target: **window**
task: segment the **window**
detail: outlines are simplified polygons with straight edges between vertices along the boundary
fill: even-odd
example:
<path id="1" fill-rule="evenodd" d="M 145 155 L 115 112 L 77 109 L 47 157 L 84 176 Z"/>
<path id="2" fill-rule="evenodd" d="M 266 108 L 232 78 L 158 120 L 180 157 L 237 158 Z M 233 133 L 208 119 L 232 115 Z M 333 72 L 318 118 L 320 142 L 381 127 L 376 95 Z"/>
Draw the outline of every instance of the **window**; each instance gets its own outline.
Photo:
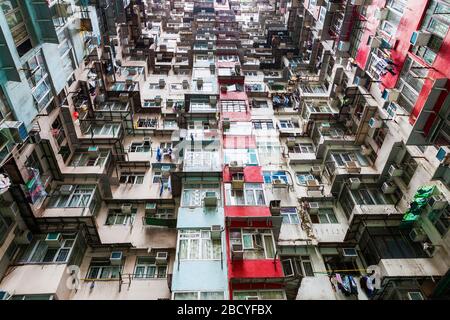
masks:
<path id="1" fill-rule="evenodd" d="M 254 129 L 259 130 L 269 130 L 274 129 L 274 125 L 272 120 L 254 120 L 252 121 L 253 127 Z"/>
<path id="2" fill-rule="evenodd" d="M 227 191 L 227 205 L 236 205 L 259 206 L 266 206 L 264 192 L 262 184 L 252 183 L 244 183 L 244 190 L 237 190 L 231 189 L 231 185 L 229 184 L 226 185 Z"/>
<path id="3" fill-rule="evenodd" d="M 13 223 L 12 219 L 8 217 L 3 217 L 0 213 L 0 245 L 1 245 L 9 233 L 10 227 Z"/>
<path id="4" fill-rule="evenodd" d="M 73 191 L 69 194 L 63 194 L 59 191 L 54 191 L 50 199 L 49 207 L 70 208 L 81 207 L 88 207 L 92 201 L 95 189 L 95 186 L 91 185 L 78 185 L 73 187 Z"/>
<path id="5" fill-rule="evenodd" d="M 143 184 L 144 178 L 144 173 L 121 173 L 121 175 L 119 181 L 122 184 Z"/>
<path id="6" fill-rule="evenodd" d="M 219 291 L 217 292 L 197 292 L 193 291 L 195 292 L 175 292 L 174 295 L 174 300 L 223 300 L 224 298 L 224 293 Z"/>
<path id="7" fill-rule="evenodd" d="M 244 259 L 273 259 L 275 256 L 275 245 L 274 240 L 271 229 L 246 229 L 248 228 L 238 229 L 234 228 L 230 230 L 230 245 L 241 245 L 244 251 Z"/>
<path id="8" fill-rule="evenodd" d="M 88 273 L 86 277 L 91 280 L 102 279 L 118 279 L 119 275 L 122 270 L 122 265 L 111 265 L 109 258 L 93 258 L 90 265 Z"/>
<path id="9" fill-rule="evenodd" d="M 317 179 L 311 174 L 306 172 L 302 172 L 300 173 L 296 173 L 297 180 L 299 184 L 304 185 L 306 185 L 308 181 Z"/>
<path id="10" fill-rule="evenodd" d="M 268 108 L 268 104 L 267 101 L 263 100 L 257 100 L 253 99 L 252 102 L 252 108 Z"/>
<path id="11" fill-rule="evenodd" d="M 298 143 L 291 147 L 288 147 L 288 152 L 291 153 L 313 153 L 315 152 L 313 144 L 305 143 L 307 144 L 298 144 Z"/>
<path id="12" fill-rule="evenodd" d="M 450 5 L 443 2 L 439 2 L 435 0 L 430 1 L 430 2 L 421 26 L 421 31 L 426 31 L 432 33 L 431 38 L 427 46 L 421 46 L 413 48 L 413 52 L 424 59 L 430 66 L 434 61 L 446 35 L 450 24 Z"/>
<path id="13" fill-rule="evenodd" d="M 272 183 L 274 179 L 275 180 L 281 180 L 285 182 L 285 183 L 289 183 L 288 175 L 286 171 L 263 171 L 264 184 L 265 183 Z"/>
<path id="14" fill-rule="evenodd" d="M 311 217 L 311 222 L 317 224 L 331 224 L 338 223 L 338 221 L 332 208 L 322 208 L 318 210 L 318 213 L 309 213 L 310 219 Z"/>
<path id="15" fill-rule="evenodd" d="M 217 260 L 221 259 L 222 246 L 220 239 L 211 239 L 211 232 L 206 230 L 181 230 L 179 233 L 179 242 L 178 246 L 179 254 L 179 258 L 182 260 Z"/>
<path id="16" fill-rule="evenodd" d="M 110 209 L 108 213 L 107 219 L 105 223 L 107 225 L 132 225 L 134 221 L 137 212 L 137 208 L 133 208 L 129 214 L 122 213 L 121 209 Z"/>
<path id="17" fill-rule="evenodd" d="M 405 110 L 408 112 L 411 112 L 413 108 L 422 89 L 424 82 L 423 78 L 426 77 L 428 72 L 426 68 L 414 61 L 409 57 L 407 57 L 404 64 L 403 68 L 400 74 L 400 78 L 397 84 L 397 88 L 400 90 L 401 94 L 398 100 L 397 104 L 401 106 Z"/>
<path id="18" fill-rule="evenodd" d="M 407 152 L 405 155 L 404 159 L 402 161 L 403 173 L 401 177 L 405 184 L 408 186 L 418 166 L 417 161 Z"/>
<path id="19" fill-rule="evenodd" d="M 233 300 L 284 300 L 286 299 L 284 290 L 255 290 L 253 291 L 233 291 Z"/>
<path id="20" fill-rule="evenodd" d="M 18 47 L 25 42 L 31 38 L 26 28 L 25 20 L 20 7 L 17 0 L 0 0 L 1 9 L 3 10 L 6 20 L 11 32 L 16 46 Z"/>
<path id="21" fill-rule="evenodd" d="M 161 183 L 167 184 L 168 182 L 168 177 L 163 176 L 162 172 L 158 171 L 155 171 L 153 175 L 152 183 L 156 184 L 157 183 Z"/>
<path id="22" fill-rule="evenodd" d="M 420 258 L 428 257 L 424 251 L 421 242 L 414 242 L 408 237 L 409 230 L 402 230 L 397 227 L 366 227 L 362 233 L 359 245 L 360 250 L 368 265 L 374 265 L 379 263 L 380 259 L 397 259 Z"/>
<path id="23" fill-rule="evenodd" d="M 183 187 L 182 197 L 181 202 L 183 207 L 199 207 L 203 205 L 203 199 L 207 192 L 215 192 L 216 196 L 220 199 L 220 183 L 185 183 Z"/>
<path id="24" fill-rule="evenodd" d="M 150 152 L 151 150 L 151 148 L 150 143 L 144 142 L 134 142 L 130 144 L 129 152 L 137 153 Z"/>
<path id="25" fill-rule="evenodd" d="M 162 278 L 166 278 L 167 274 L 167 265 L 155 265 L 155 257 L 137 257 L 136 261 L 136 265 L 134 274 L 134 278 L 145 279 Z"/>
<path id="26" fill-rule="evenodd" d="M 361 166 L 368 166 L 369 164 L 367 158 L 364 156 L 358 151 L 359 152 L 332 152 L 331 155 L 332 158 L 338 167 L 343 167 L 349 162 L 356 162 Z"/>
<path id="27" fill-rule="evenodd" d="M 186 151 L 184 158 L 184 164 L 185 168 L 197 169 L 203 171 L 208 168 L 212 168 L 217 162 L 219 156 L 218 152 L 203 151 Z"/>
<path id="28" fill-rule="evenodd" d="M 95 154 L 91 154 L 86 152 L 75 152 L 70 163 L 70 166 L 78 167 L 83 166 L 103 166 L 108 156 L 109 152 L 105 151 L 103 152 L 99 152 Z"/>
<path id="29" fill-rule="evenodd" d="M 290 120 L 280 120 L 280 128 L 287 129 L 292 129 L 296 127 L 292 121 Z"/>
<path id="30" fill-rule="evenodd" d="M 222 112 L 246 112 L 246 102 L 243 100 L 221 100 L 221 104 Z"/>
<path id="31" fill-rule="evenodd" d="M 283 218 L 283 223 L 288 224 L 299 224 L 300 222 L 296 207 L 292 207 L 294 208 L 282 208 L 281 211 L 281 215 Z"/>
<path id="32" fill-rule="evenodd" d="M 58 116 L 52 124 L 51 134 L 55 139 L 59 147 L 63 146 L 62 145 L 62 144 L 66 138 L 64 130 L 64 128 Z"/>
<path id="33" fill-rule="evenodd" d="M 0 87 L 0 121 L 5 120 L 10 121 L 14 120 L 14 115 L 13 115 L 8 101 L 7 100 L 6 96 L 4 94 L 2 89 Z"/>
<path id="34" fill-rule="evenodd" d="M 26 248 L 22 253 L 20 260 L 21 263 L 67 263 L 69 260 L 69 258 L 74 250 L 76 238 L 76 234 L 62 234 L 62 240 L 60 244 L 56 246 L 48 246 L 48 244 L 45 240 L 46 235 L 42 236 L 39 236 L 29 245 Z"/>
<path id="35" fill-rule="evenodd" d="M 91 134 L 94 136 L 108 136 L 117 137 L 120 129 L 120 124 L 109 124 L 107 123 L 103 125 L 95 125 L 88 128 L 87 132 L 84 133 L 86 134 Z"/>
<path id="36" fill-rule="evenodd" d="M 309 256 L 302 256 L 300 257 L 294 257 L 286 258 L 281 261 L 283 269 L 285 276 L 292 276 L 298 274 L 309 277 L 314 277 L 314 273 L 311 260 Z"/>
<path id="37" fill-rule="evenodd" d="M 257 153 L 255 149 L 233 149 L 225 148 L 227 149 L 223 149 L 224 155 L 224 164 L 228 164 L 232 161 L 237 161 L 238 163 L 242 163 L 246 165 L 258 165 L 259 163 Z"/>
<path id="38" fill-rule="evenodd" d="M 431 211 L 428 216 L 429 219 L 438 231 L 439 232 L 441 236 L 445 236 L 448 231 L 450 227 L 450 206 L 447 206 L 445 209 L 436 211 L 436 210 Z"/>

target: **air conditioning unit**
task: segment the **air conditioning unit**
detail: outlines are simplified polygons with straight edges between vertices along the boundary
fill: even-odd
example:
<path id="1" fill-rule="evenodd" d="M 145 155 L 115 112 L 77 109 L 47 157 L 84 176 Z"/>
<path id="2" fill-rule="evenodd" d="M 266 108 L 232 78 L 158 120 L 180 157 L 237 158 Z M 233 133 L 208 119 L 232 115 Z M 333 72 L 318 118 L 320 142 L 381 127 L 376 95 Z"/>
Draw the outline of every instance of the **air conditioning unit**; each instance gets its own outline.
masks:
<path id="1" fill-rule="evenodd" d="M 398 187 L 394 184 L 389 182 L 384 182 L 381 188 L 383 193 L 386 194 L 391 194 L 395 192 L 397 188 Z"/>
<path id="2" fill-rule="evenodd" d="M 165 87 L 165 80 L 163 79 L 159 79 L 159 88 L 161 89 Z"/>
<path id="3" fill-rule="evenodd" d="M 16 202 L 14 202 L 7 206 L 5 206 L 0 208 L 0 214 L 6 217 L 13 218 L 20 215 L 20 212 Z"/>
<path id="4" fill-rule="evenodd" d="M 362 146 L 361 144 L 361 154 L 365 156 L 367 156 L 371 154 L 372 153 L 372 149 L 371 147 L 367 147 L 367 146 L 363 144 Z"/>
<path id="5" fill-rule="evenodd" d="M 352 190 L 356 190 L 360 187 L 361 183 L 361 180 L 358 178 L 357 178 L 351 177 L 353 178 L 349 178 L 350 188 Z"/>
<path id="6" fill-rule="evenodd" d="M 216 207 L 217 205 L 218 200 L 216 192 L 210 191 L 209 191 L 205 193 L 204 201 L 204 205 L 207 207 Z"/>
<path id="7" fill-rule="evenodd" d="M 242 179 L 232 179 L 231 186 L 233 190 L 243 190 L 244 186 L 244 180 Z"/>
<path id="8" fill-rule="evenodd" d="M 184 90 L 188 89 L 189 88 L 189 84 L 188 80 L 183 80 L 182 82 L 182 86 Z"/>
<path id="9" fill-rule="evenodd" d="M 272 216 L 279 216 L 281 212 L 281 201 L 279 200 L 271 200 L 269 205 L 270 211 Z"/>
<path id="10" fill-rule="evenodd" d="M 350 49 L 350 42 L 346 41 L 340 41 L 338 44 L 338 48 L 337 46 L 338 51 L 346 52 L 347 51 Z"/>
<path id="11" fill-rule="evenodd" d="M 427 46 L 431 38 L 431 33 L 422 31 L 414 31 L 411 36 L 410 41 L 411 45 L 416 46 Z"/>
<path id="12" fill-rule="evenodd" d="M 341 255 L 345 262 L 346 261 L 353 261 L 358 257 L 357 252 L 355 248 L 342 248 L 341 251 Z"/>
<path id="13" fill-rule="evenodd" d="M 11 296 L 11 294 L 5 291 L 0 291 L 0 301 L 3 300 L 9 300 Z"/>
<path id="14" fill-rule="evenodd" d="M 61 185 L 59 188 L 59 190 L 60 194 L 65 195 L 69 195 L 74 191 L 75 187 L 74 185 Z"/>
<path id="15" fill-rule="evenodd" d="M 450 165 L 450 147 L 445 146 L 441 146 L 443 147 L 440 147 L 436 155 L 436 159 L 440 161 L 440 163 L 446 165 Z"/>
<path id="16" fill-rule="evenodd" d="M 402 175 L 403 173 L 403 169 L 401 169 L 394 165 L 391 165 L 388 170 L 388 173 L 390 177 L 398 177 Z"/>
<path id="17" fill-rule="evenodd" d="M 329 122 L 324 122 L 320 124 L 320 131 L 323 132 L 328 132 L 330 130 L 331 126 Z"/>
<path id="18" fill-rule="evenodd" d="M 386 20 L 389 13 L 389 9 L 387 8 L 377 8 L 376 10 L 375 8 L 374 16 L 375 18 L 381 21 L 384 20 Z"/>
<path id="19" fill-rule="evenodd" d="M 272 186 L 276 188 L 277 187 L 283 187 L 287 185 L 285 180 L 280 179 L 273 179 L 272 182 Z"/>
<path id="20" fill-rule="evenodd" d="M 16 237 L 14 241 L 19 245 L 23 245 L 30 244 L 33 239 L 33 235 L 31 231 L 27 230 L 24 230 Z"/>
<path id="21" fill-rule="evenodd" d="M 211 228 L 211 239 L 221 239 L 221 237 L 222 229 L 220 225 L 212 225 Z"/>
<path id="22" fill-rule="evenodd" d="M 378 48 L 380 47 L 382 43 L 382 39 L 381 37 L 377 37 L 369 36 L 369 38 L 367 44 L 371 48 Z"/>
<path id="23" fill-rule="evenodd" d="M 121 251 L 112 251 L 110 257 L 110 261 L 111 265 L 120 265 L 122 264 L 123 254 Z"/>
<path id="24" fill-rule="evenodd" d="M 311 174 L 315 176 L 320 176 L 321 172 L 321 167 L 319 166 L 312 166 L 311 169 Z"/>
<path id="25" fill-rule="evenodd" d="M 316 179 L 312 179 L 314 180 L 308 180 L 306 181 L 307 189 L 311 191 L 315 190 L 319 190 L 320 186 L 320 184 L 318 180 Z"/>
<path id="26" fill-rule="evenodd" d="M 232 244 L 231 246 L 232 260 L 242 260 L 243 258 L 243 248 L 241 244 Z"/>
<path id="27" fill-rule="evenodd" d="M 230 173 L 231 172 L 239 172 L 243 171 L 243 165 L 237 161 L 231 161 L 229 164 Z"/>
<path id="28" fill-rule="evenodd" d="M 410 239 L 415 242 L 421 242 L 426 240 L 427 239 L 427 235 L 426 234 L 423 230 L 422 228 L 412 228 L 412 229 L 409 234 Z"/>
<path id="29" fill-rule="evenodd" d="M 391 103 L 390 102 L 386 109 L 387 114 L 388 112 L 389 117 L 394 117 L 396 114 L 397 109 L 395 105 Z"/>
<path id="30" fill-rule="evenodd" d="M 381 120 L 374 117 L 372 117 L 371 119 L 370 117 L 368 124 L 370 128 L 380 128 L 382 126 L 382 122 Z"/>
<path id="31" fill-rule="evenodd" d="M 382 98 L 390 102 L 397 102 L 400 95 L 400 91 L 397 89 L 384 89 L 383 93 L 382 94 Z"/>
<path id="32" fill-rule="evenodd" d="M 124 214 L 131 214 L 132 206 L 132 204 L 122 204 L 121 208 L 121 212 Z"/>
<path id="33" fill-rule="evenodd" d="M 168 258 L 168 252 L 158 252 L 156 253 L 155 262 L 157 264 L 167 264 Z"/>
<path id="34" fill-rule="evenodd" d="M 294 137 L 288 137 L 286 141 L 286 145 L 289 147 L 294 147 L 296 142 L 296 138 Z"/>
<path id="35" fill-rule="evenodd" d="M 441 210 L 446 208 L 448 204 L 448 202 L 443 196 L 439 195 L 434 195 L 429 198 L 428 203 L 432 210 Z"/>
<path id="36" fill-rule="evenodd" d="M 23 122 L 21 121 L 5 121 L 1 124 L 1 128 L 7 128 L 15 143 L 22 143 L 27 140 L 28 136 L 28 133 L 26 128 Z"/>
<path id="37" fill-rule="evenodd" d="M 45 239 L 45 243 L 50 247 L 59 247 L 61 246 L 63 241 L 62 235 L 61 233 L 51 232 L 53 233 L 48 233 Z"/>
<path id="38" fill-rule="evenodd" d="M 214 106 L 217 104 L 217 97 L 215 96 L 210 96 L 209 100 L 211 105 Z"/>
<path id="39" fill-rule="evenodd" d="M 154 202 L 150 202 L 152 203 L 146 203 L 145 208 L 145 213 L 148 214 L 155 214 L 157 210 L 157 204 Z"/>
<path id="40" fill-rule="evenodd" d="M 319 203 L 317 202 L 309 202 L 308 206 L 309 210 L 309 212 L 314 213 L 318 212 L 319 208 Z"/>

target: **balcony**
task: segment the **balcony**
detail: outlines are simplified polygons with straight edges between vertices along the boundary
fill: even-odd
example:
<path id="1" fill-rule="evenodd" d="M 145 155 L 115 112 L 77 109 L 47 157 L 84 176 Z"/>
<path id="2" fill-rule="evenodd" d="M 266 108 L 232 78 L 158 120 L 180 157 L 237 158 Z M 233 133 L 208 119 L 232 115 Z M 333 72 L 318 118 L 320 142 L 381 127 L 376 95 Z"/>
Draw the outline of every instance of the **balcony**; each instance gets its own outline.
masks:
<path id="1" fill-rule="evenodd" d="M 150 216 L 145 216 L 143 219 L 143 225 L 146 226 L 159 227 L 176 228 L 177 220 L 176 218 L 160 218 L 153 216 L 148 215 Z"/>

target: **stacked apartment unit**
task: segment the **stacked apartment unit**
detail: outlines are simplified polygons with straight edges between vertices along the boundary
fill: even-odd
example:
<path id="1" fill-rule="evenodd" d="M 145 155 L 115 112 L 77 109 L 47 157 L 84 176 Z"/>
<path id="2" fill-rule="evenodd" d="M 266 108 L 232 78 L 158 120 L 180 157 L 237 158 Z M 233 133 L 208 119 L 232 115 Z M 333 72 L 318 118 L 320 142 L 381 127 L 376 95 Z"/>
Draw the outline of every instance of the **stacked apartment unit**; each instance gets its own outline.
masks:
<path id="1" fill-rule="evenodd" d="M 450 263 L 450 134 L 448 64 L 450 2 L 442 0 L 415 1 L 395 0 L 252 0 L 240 1 L 120 0 L 27 2 L 23 0 L 0 1 L 0 299 L 211 299 L 242 300 L 269 299 L 328 300 L 369 299 L 449 299 Z"/>

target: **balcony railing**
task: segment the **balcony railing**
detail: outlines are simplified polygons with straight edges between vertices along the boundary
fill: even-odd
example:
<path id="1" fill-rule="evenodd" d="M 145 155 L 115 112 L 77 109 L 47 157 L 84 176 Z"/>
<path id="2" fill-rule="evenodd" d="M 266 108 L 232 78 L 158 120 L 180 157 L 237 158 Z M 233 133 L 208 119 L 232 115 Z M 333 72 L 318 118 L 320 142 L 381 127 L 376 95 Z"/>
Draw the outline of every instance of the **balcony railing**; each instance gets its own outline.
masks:
<path id="1" fill-rule="evenodd" d="M 175 218 L 160 218 L 152 216 L 147 216 L 143 218 L 143 224 L 146 226 L 154 226 L 171 228 L 175 228 L 177 223 L 177 219 Z"/>

